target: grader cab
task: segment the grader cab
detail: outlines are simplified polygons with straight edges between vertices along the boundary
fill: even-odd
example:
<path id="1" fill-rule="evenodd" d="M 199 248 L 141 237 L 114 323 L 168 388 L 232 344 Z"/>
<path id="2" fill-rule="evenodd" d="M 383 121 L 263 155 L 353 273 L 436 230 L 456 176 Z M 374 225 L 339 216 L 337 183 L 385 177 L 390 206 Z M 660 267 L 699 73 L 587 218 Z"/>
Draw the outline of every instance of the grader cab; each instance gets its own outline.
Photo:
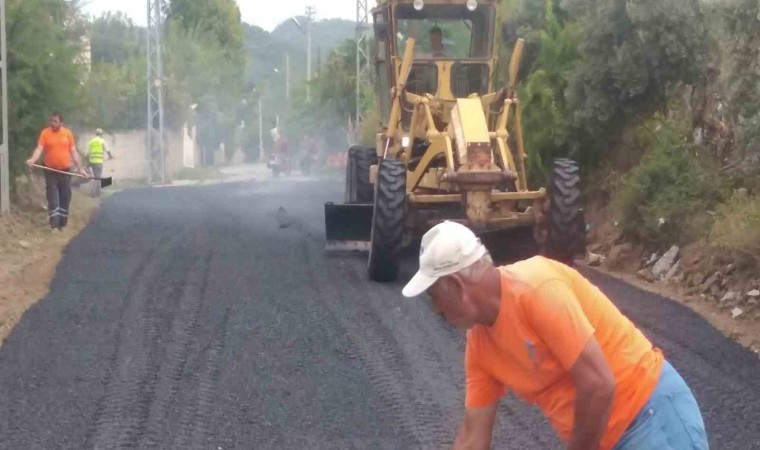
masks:
<path id="1" fill-rule="evenodd" d="M 580 179 L 577 164 L 568 158 L 553 161 L 548 188 L 532 189 L 528 186 L 522 133 L 520 103 L 514 90 L 524 42 L 517 39 L 509 67 L 509 84 L 497 89 L 493 85 L 497 75 L 496 0 L 381 0 L 373 12 L 377 53 L 375 59 L 380 127 L 374 149 L 355 145 L 349 149 L 344 204 L 325 204 L 327 251 L 369 250 L 368 273 L 372 280 L 386 282 L 398 278 L 400 250 L 435 224 L 445 220 L 459 221 L 482 235 L 499 236 L 500 245 L 523 245 L 527 235 L 537 252 L 568 263 L 584 249 L 585 227 L 580 199 Z"/>

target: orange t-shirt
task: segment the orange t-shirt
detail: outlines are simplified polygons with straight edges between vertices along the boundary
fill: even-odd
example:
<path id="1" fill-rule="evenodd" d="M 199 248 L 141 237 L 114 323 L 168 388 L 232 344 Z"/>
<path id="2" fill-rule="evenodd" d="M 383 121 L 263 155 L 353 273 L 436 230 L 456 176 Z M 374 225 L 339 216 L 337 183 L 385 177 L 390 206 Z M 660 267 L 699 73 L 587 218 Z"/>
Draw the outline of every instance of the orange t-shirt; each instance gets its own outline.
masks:
<path id="1" fill-rule="evenodd" d="M 43 130 L 38 141 L 38 145 L 44 149 L 44 161 L 46 166 L 54 169 L 63 170 L 68 170 L 71 166 L 71 150 L 74 145 L 74 137 L 72 132 L 66 128 L 62 127 L 56 132 L 49 127 Z"/>
<path id="2" fill-rule="evenodd" d="M 601 347 L 615 379 L 615 392 L 612 410 L 600 448 L 612 449 L 650 397 L 657 384 L 664 359 L 662 354 L 614 305 L 600 290 L 570 267 L 542 257 L 534 258 L 501 268 L 501 306 L 497 320 L 491 327 L 477 326 L 468 331 L 466 353 L 466 407 L 481 407 L 493 404 L 509 389 L 525 401 L 539 406 L 562 439 L 567 443 L 574 429 L 575 389 L 569 372 L 593 334 Z"/>

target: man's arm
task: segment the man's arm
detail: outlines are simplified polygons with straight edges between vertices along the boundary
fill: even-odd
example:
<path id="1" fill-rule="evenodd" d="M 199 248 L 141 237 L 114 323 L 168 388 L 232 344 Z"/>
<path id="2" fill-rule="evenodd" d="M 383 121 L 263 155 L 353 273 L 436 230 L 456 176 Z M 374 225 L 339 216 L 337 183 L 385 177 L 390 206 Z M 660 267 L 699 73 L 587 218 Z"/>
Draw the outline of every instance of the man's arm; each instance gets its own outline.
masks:
<path id="1" fill-rule="evenodd" d="M 460 427 L 453 445 L 453 450 L 485 450 L 490 449 L 492 438 L 492 431 L 498 406 L 498 402 L 493 405 L 480 408 L 466 408 L 465 417 Z"/>
<path id="2" fill-rule="evenodd" d="M 40 158 L 43 152 L 43 147 L 39 144 L 34 151 L 33 154 L 29 160 L 27 160 L 27 164 L 31 166 L 31 165 L 36 163 Z"/>
<path id="3" fill-rule="evenodd" d="M 592 337 L 571 369 L 570 372 L 576 391 L 575 417 L 573 433 L 568 445 L 568 450 L 586 450 L 597 449 L 605 432 L 612 407 L 615 388 L 615 382 L 612 372 L 596 339 Z"/>

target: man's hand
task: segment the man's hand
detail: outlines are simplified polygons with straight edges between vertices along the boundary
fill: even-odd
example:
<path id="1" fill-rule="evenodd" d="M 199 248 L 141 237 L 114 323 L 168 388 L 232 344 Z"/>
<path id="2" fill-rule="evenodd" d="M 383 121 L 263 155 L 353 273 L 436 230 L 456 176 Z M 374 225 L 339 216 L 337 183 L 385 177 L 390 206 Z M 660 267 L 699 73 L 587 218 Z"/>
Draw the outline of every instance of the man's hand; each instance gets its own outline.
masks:
<path id="1" fill-rule="evenodd" d="M 480 408 L 467 408 L 465 414 L 465 418 L 458 431 L 453 447 L 454 450 L 485 450 L 490 449 L 494 422 L 498 406 L 498 402 L 493 405 Z"/>
<path id="2" fill-rule="evenodd" d="M 606 430 L 613 402 L 615 387 L 615 381 L 612 372 L 596 339 L 593 335 L 570 371 L 576 391 L 575 420 L 573 433 L 568 445 L 568 450 L 597 450 Z"/>
<path id="3" fill-rule="evenodd" d="M 75 146 L 72 146 L 70 150 L 71 157 L 78 168 L 78 172 L 82 175 L 86 177 L 90 177 L 86 170 L 83 164 L 82 164 L 80 156 Z"/>
<path id="4" fill-rule="evenodd" d="M 38 161 L 42 155 L 43 151 L 43 147 L 42 147 L 38 145 L 35 149 L 31 157 L 27 162 L 27 163 L 30 167 Z"/>

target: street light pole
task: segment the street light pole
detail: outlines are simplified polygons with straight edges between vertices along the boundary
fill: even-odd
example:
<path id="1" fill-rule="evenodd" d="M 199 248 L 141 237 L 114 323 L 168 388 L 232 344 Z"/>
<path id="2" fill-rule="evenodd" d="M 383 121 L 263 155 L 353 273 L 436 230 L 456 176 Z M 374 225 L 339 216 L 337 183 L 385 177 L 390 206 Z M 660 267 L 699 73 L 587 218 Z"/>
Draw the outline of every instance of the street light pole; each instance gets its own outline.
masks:
<path id="1" fill-rule="evenodd" d="M 286 54 L 286 100 L 290 101 L 290 61 L 289 54 Z"/>
<path id="2" fill-rule="evenodd" d="M 7 65 L 6 24 L 6 14 L 5 0 L 0 0 L 0 69 L 2 72 L 1 78 L 2 112 L 2 142 L 0 145 L 0 213 L 8 213 L 10 210 L 10 197 L 9 193 L 10 185 L 8 131 L 8 107 L 7 84 Z"/>
<path id="3" fill-rule="evenodd" d="M 316 8 L 312 6 L 307 6 L 306 11 L 306 27 L 307 51 L 307 102 L 311 103 L 311 91 L 312 69 L 312 30 L 316 14 Z"/>
<path id="4" fill-rule="evenodd" d="M 263 118 L 262 101 L 260 95 L 258 100 L 259 120 L 259 140 L 260 158 L 260 162 L 266 162 L 266 156 L 264 151 L 263 136 Z"/>

